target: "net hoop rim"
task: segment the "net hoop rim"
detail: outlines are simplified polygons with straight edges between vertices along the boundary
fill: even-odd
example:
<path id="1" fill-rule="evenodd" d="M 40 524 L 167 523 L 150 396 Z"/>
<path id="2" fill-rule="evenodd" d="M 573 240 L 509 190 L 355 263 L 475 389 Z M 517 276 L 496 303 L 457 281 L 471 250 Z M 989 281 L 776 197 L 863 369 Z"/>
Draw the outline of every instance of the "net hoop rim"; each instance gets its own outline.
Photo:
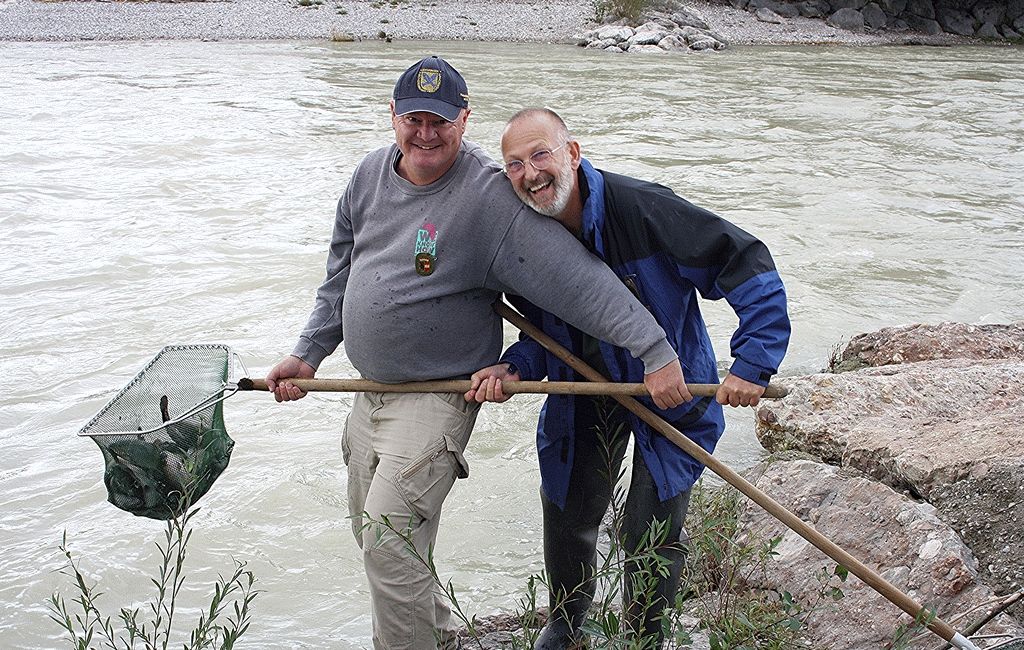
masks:
<path id="1" fill-rule="evenodd" d="M 246 370 L 240 356 L 227 344 L 209 344 L 165 345 L 128 384 L 124 387 L 99 410 L 76 434 L 80 437 L 103 437 L 117 435 L 142 435 L 155 432 L 167 426 L 179 423 L 197 412 L 223 401 L 237 392 L 239 388 L 235 380 L 235 368 L 236 364 Z M 112 407 L 118 400 L 143 379 L 147 371 L 159 361 L 164 354 L 182 350 L 216 350 L 225 352 L 228 359 L 227 378 L 216 390 L 180 415 L 148 430 L 116 431 L 89 431 Z"/>

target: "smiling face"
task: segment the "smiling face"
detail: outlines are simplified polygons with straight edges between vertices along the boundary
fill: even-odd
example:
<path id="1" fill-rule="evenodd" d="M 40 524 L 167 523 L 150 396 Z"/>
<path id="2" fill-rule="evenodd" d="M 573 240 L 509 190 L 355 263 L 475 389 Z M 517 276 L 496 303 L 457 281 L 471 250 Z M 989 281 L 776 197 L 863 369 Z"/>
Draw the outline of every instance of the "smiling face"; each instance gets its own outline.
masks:
<path id="1" fill-rule="evenodd" d="M 575 209 L 579 202 L 576 172 L 580 159 L 580 150 L 577 142 L 568 140 L 568 133 L 555 120 L 543 113 L 533 113 L 515 119 L 506 127 L 501 140 L 502 155 L 507 167 L 509 162 L 518 161 L 525 163 L 521 173 L 510 173 L 509 179 L 516 193 L 524 203 L 539 213 L 565 221 Z M 539 169 L 531 160 L 539 152 L 550 152 L 545 161 L 544 169 Z"/>
<path id="2" fill-rule="evenodd" d="M 469 109 L 462 110 L 456 120 L 451 122 L 433 113 L 424 111 L 395 115 L 393 100 L 391 106 L 392 123 L 396 136 L 396 142 L 403 155 L 398 165 L 399 174 L 416 185 L 425 185 L 434 182 L 450 169 L 457 156 L 468 119 Z"/>

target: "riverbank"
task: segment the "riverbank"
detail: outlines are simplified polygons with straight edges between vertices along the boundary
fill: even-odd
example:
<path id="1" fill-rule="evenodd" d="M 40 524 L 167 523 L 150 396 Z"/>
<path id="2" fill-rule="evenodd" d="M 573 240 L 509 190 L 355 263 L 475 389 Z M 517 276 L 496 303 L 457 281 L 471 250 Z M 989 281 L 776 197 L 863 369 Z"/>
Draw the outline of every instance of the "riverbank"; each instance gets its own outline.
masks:
<path id="1" fill-rule="evenodd" d="M 0 41 L 299 40 L 358 40 L 384 38 L 401 39 L 575 43 L 577 37 L 595 26 L 593 4 L 560 0 L 474 0 L 470 2 L 385 0 L 231 0 L 220 2 L 125 2 L 0 0 Z M 713 31 L 731 45 L 839 44 L 850 45 L 922 44 L 935 45 L 967 44 L 976 41 L 948 34 L 930 36 L 906 32 L 853 32 L 830 27 L 823 20 L 795 17 L 776 24 L 759 21 L 753 14 L 728 5 L 690 2 L 684 4 L 705 19 Z"/>

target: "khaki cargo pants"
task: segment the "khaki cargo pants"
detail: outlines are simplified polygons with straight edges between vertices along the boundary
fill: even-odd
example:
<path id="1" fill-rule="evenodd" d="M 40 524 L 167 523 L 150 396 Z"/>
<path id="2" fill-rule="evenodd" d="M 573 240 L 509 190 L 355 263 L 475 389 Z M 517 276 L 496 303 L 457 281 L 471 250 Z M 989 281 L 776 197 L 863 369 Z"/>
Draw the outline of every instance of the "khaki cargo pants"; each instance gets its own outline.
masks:
<path id="1" fill-rule="evenodd" d="M 469 476 L 464 454 L 480 405 L 466 403 L 461 394 L 409 394 L 361 393 L 356 396 L 342 439 L 343 456 L 348 469 L 348 496 L 354 534 L 362 550 L 371 599 L 374 648 L 390 650 L 426 650 L 455 647 L 455 627 L 448 604 L 424 565 L 413 555 L 406 540 L 376 523 L 386 518 L 411 541 L 416 551 L 425 561 L 433 550 L 443 503 L 456 479 Z"/>

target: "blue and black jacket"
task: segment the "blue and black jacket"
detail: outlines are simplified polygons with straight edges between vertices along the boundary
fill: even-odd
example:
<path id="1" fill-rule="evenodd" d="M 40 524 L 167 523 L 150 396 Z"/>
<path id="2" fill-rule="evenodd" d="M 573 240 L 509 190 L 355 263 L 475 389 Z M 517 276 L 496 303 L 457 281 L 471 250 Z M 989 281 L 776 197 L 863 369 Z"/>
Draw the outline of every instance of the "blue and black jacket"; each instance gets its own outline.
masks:
<path id="1" fill-rule="evenodd" d="M 776 372 L 788 345 L 790 330 L 784 287 L 768 249 L 761 241 L 727 221 L 684 200 L 664 186 L 597 170 L 584 158 L 578 171 L 583 208 L 581 240 L 590 251 L 604 260 L 655 317 L 679 356 L 687 382 L 718 383 L 716 358 L 699 308 L 697 292 L 706 299 L 726 299 L 740 320 L 731 342 L 732 374 L 765 387 Z M 542 408 L 538 426 L 538 452 L 544 493 L 548 499 L 563 508 L 573 461 L 575 397 L 551 394 Z M 702 465 L 630 413 L 629 419 L 638 447 L 664 501 L 692 487 L 704 469 Z M 713 398 L 698 398 L 673 409 L 661 410 L 646 397 L 643 402 L 710 453 L 725 429 L 722 408 Z M 516 364 L 523 380 L 583 381 L 572 369 L 531 339 L 524 337 L 505 352 L 501 361 Z M 534 324 L 578 356 L 586 357 L 594 339 L 517 296 L 508 298 Z M 643 382 L 644 366 L 625 350 L 600 341 L 600 357 L 613 382 Z"/>

